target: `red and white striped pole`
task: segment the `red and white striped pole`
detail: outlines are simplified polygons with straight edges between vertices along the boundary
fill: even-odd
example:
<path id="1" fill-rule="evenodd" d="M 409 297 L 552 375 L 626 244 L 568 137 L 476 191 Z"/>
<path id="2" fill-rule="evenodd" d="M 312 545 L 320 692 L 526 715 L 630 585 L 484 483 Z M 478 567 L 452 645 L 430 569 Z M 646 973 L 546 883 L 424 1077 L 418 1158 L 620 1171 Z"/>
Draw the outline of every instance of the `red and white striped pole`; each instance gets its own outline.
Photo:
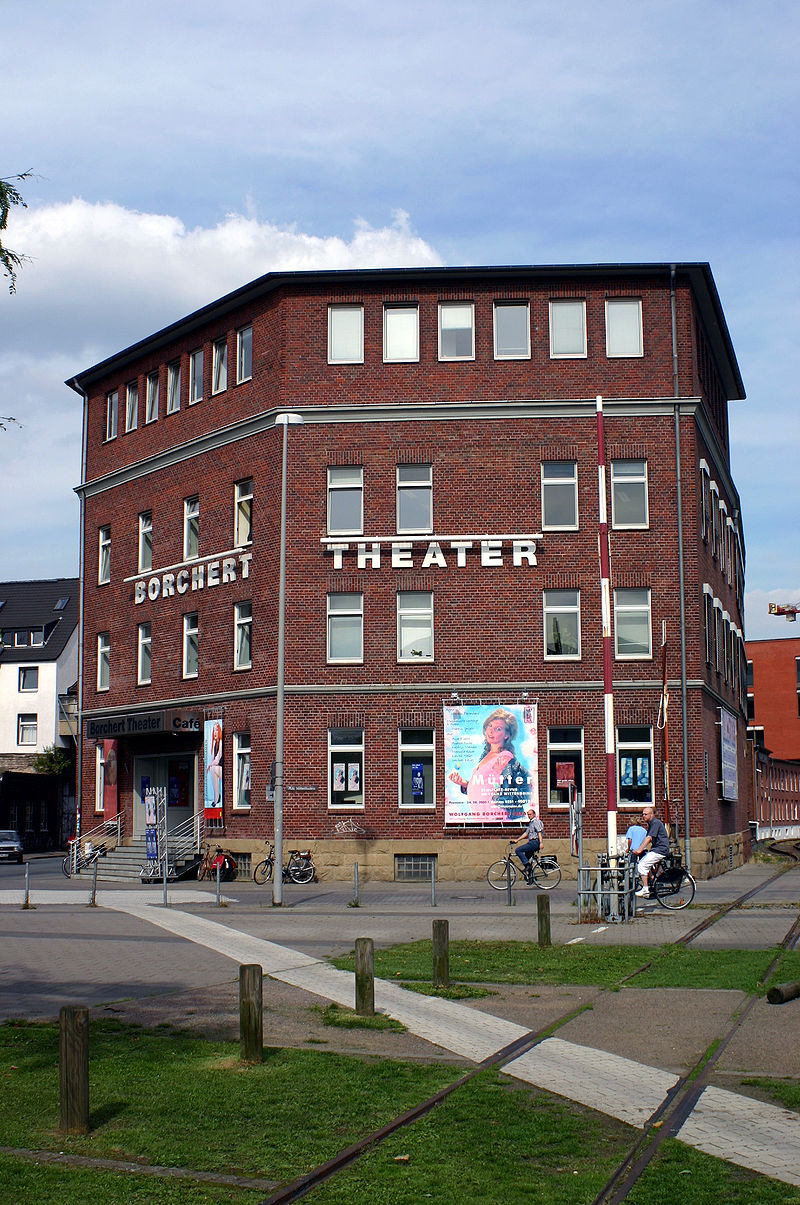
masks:
<path id="1" fill-rule="evenodd" d="M 615 732 L 612 670 L 613 664 L 611 615 L 611 585 L 609 541 L 608 537 L 606 475 L 602 395 L 596 396 L 597 421 L 599 510 L 599 530 L 598 537 L 601 578 L 601 604 L 603 651 L 604 710 L 608 856 L 613 859 L 617 857 L 617 814 Z"/>

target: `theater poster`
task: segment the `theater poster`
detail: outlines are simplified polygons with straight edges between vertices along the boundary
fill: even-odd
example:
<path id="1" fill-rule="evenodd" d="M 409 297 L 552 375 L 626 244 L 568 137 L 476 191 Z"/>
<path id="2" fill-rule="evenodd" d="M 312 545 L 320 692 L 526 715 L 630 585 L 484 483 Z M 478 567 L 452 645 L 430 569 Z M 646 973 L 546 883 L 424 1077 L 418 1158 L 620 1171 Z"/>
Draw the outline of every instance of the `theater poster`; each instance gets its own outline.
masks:
<path id="1" fill-rule="evenodd" d="M 526 820 L 525 811 L 531 806 L 539 813 L 537 705 L 533 704 L 500 706 L 495 704 L 466 704 L 444 706 L 445 788 L 445 823 L 461 825 L 512 825 L 519 828 Z"/>
<path id="2" fill-rule="evenodd" d="M 204 786 L 204 815 L 206 820 L 223 818 L 223 734 L 222 723 L 221 719 L 206 720 L 204 724 L 204 757 L 205 763 Z"/>
<path id="3" fill-rule="evenodd" d="M 102 745 L 103 773 L 103 813 L 106 820 L 116 818 L 118 811 L 118 775 L 117 740 L 103 740 Z"/>

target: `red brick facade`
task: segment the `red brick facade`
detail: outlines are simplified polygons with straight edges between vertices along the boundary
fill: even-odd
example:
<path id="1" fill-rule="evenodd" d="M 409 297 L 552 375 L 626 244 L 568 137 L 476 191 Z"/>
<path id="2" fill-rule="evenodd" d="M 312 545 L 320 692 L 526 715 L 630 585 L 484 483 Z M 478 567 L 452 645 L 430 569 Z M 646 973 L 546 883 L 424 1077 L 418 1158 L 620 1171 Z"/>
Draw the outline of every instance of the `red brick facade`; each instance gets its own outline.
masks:
<path id="1" fill-rule="evenodd" d="M 779 760 L 800 760 L 800 638 L 750 641 L 746 643 L 747 656 L 751 665 L 752 681 L 748 689 L 751 699 L 751 725 L 762 732 L 760 742 Z"/>

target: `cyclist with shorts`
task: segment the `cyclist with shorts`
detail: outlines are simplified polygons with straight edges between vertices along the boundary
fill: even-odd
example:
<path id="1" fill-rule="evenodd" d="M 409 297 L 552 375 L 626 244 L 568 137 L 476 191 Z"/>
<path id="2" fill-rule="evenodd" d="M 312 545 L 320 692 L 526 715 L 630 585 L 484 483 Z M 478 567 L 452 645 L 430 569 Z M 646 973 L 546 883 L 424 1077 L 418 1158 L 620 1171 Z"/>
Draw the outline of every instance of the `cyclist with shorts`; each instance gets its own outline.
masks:
<path id="1" fill-rule="evenodd" d="M 646 836 L 638 849 L 631 849 L 631 853 L 639 858 L 638 868 L 641 881 L 641 888 L 635 894 L 640 897 L 649 896 L 649 886 L 648 881 L 649 873 L 670 851 L 668 833 L 662 821 L 655 816 L 655 808 L 651 805 L 644 805 L 642 812 L 642 819 L 647 831 Z"/>

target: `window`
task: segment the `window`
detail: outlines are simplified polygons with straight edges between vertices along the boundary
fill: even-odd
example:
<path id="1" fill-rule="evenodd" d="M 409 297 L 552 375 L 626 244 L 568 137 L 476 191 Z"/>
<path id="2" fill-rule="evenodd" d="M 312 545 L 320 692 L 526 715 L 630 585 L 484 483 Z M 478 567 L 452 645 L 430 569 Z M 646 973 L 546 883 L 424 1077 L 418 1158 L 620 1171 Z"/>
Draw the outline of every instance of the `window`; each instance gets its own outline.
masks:
<path id="1" fill-rule="evenodd" d="M 19 714 L 17 718 L 17 745 L 36 745 L 38 740 L 38 718 L 36 713 L 29 714 Z"/>
<path id="2" fill-rule="evenodd" d="M 587 354 L 586 327 L 586 309 L 584 300 L 551 300 L 549 306 L 550 344 L 550 358 L 585 358 Z"/>
<path id="3" fill-rule="evenodd" d="M 189 405 L 194 404 L 203 398 L 203 376 L 204 354 L 202 348 L 191 353 L 189 357 Z"/>
<path id="4" fill-rule="evenodd" d="M 383 356 L 384 362 L 416 362 L 419 358 L 418 323 L 418 307 L 414 305 L 386 305 L 384 309 L 384 341 Z"/>
<path id="5" fill-rule="evenodd" d="M 430 729 L 400 729 L 398 735 L 398 786 L 399 808 L 404 809 L 435 808 L 435 762 L 434 731 Z"/>
<path id="6" fill-rule="evenodd" d="M 222 338 L 214 342 L 212 348 L 212 395 L 227 390 L 227 338 Z"/>
<path id="7" fill-rule="evenodd" d="M 582 807 L 584 787 L 583 782 L 583 729 L 579 727 L 554 727 L 547 730 L 548 766 L 548 801 L 550 807 L 568 807 L 571 782 L 574 789 L 574 796 Z"/>
<path id="8" fill-rule="evenodd" d="M 433 592 L 397 592 L 397 653 L 398 661 L 415 661 L 432 660 L 434 655 L 433 638 Z"/>
<path id="9" fill-rule="evenodd" d="M 648 497 L 647 464 L 646 460 L 611 460 L 611 481 L 612 527 L 619 529 L 647 528 L 649 519 L 648 512 Z"/>
<path id="10" fill-rule="evenodd" d="M 330 808 L 364 808 L 363 778 L 364 736 L 362 728 L 332 728 L 328 733 L 329 765 L 329 791 L 328 795 Z"/>
<path id="11" fill-rule="evenodd" d="M 135 381 L 126 385 L 126 415 L 125 426 L 126 432 L 136 430 L 138 426 L 138 385 Z"/>
<path id="12" fill-rule="evenodd" d="M 107 394 L 106 401 L 106 432 L 105 437 L 107 441 L 115 439 L 117 435 L 118 425 L 118 391 L 115 390 Z"/>
<path id="13" fill-rule="evenodd" d="M 148 511 L 139 513 L 138 565 L 138 572 L 144 572 L 151 570 L 153 562 L 152 553 L 152 511 Z"/>
<path id="14" fill-rule="evenodd" d="M 614 589 L 615 646 L 615 654 L 618 659 L 649 658 L 652 654 L 651 635 L 650 590 L 645 588 Z"/>
<path id="15" fill-rule="evenodd" d="M 137 656 L 137 681 L 139 685 L 151 684 L 151 653 L 152 649 L 151 626 L 150 621 L 138 625 Z"/>
<path id="16" fill-rule="evenodd" d="M 327 500 L 328 514 L 327 530 L 330 535 L 363 534 L 363 469 L 359 466 L 328 468 L 328 496 Z"/>
<path id="17" fill-rule="evenodd" d="M 644 805 L 653 803 L 653 766 L 652 729 L 643 725 L 617 728 L 618 784 L 618 799 L 620 804 Z"/>
<path id="18" fill-rule="evenodd" d="M 474 360 L 474 307 L 472 303 L 439 303 L 439 360 L 445 361 L 456 360 Z"/>
<path id="19" fill-rule="evenodd" d="M 710 666 L 714 664 L 715 640 L 714 598 L 709 586 L 704 585 L 704 616 L 705 638 L 705 654 L 706 664 Z"/>
<path id="20" fill-rule="evenodd" d="M 251 805 L 251 732 L 234 733 L 233 744 L 234 770 L 234 809 L 249 809 Z"/>
<path id="21" fill-rule="evenodd" d="M 34 692 L 38 690 L 39 672 L 38 666 L 28 667 L 19 667 L 18 688 L 19 692 Z"/>
<path id="22" fill-rule="evenodd" d="M 98 584 L 107 584 L 110 580 L 111 533 L 110 526 L 104 526 L 98 529 Z"/>
<path id="23" fill-rule="evenodd" d="M 700 470 L 701 478 L 700 482 L 701 494 L 701 534 L 704 542 L 708 542 L 710 533 L 710 508 L 711 504 L 710 497 L 710 480 L 708 472 L 708 468 L 705 461 L 700 461 Z"/>
<path id="24" fill-rule="evenodd" d="M 639 357 L 643 356 L 642 321 L 641 303 L 640 299 L 623 298 L 606 300 L 606 353 L 609 358 Z"/>
<path id="25" fill-rule="evenodd" d="M 327 659 L 329 663 L 338 662 L 351 662 L 360 663 L 363 659 L 363 595 L 359 593 L 332 593 L 327 596 Z"/>
<path id="26" fill-rule="evenodd" d="M 431 533 L 433 529 L 432 496 L 432 466 L 428 464 L 420 464 L 404 465 L 397 465 L 396 480 L 397 533 Z"/>
<path id="27" fill-rule="evenodd" d="M 529 307 L 527 302 L 494 302 L 494 354 L 496 359 L 530 359 L 530 334 Z"/>
<path id="28" fill-rule="evenodd" d="M 197 678 L 199 669 L 199 644 L 198 613 L 190 613 L 183 616 L 183 645 L 182 674 L 183 678 Z"/>
<path id="29" fill-rule="evenodd" d="M 196 496 L 184 500 L 184 545 L 183 554 L 184 560 L 196 559 L 199 555 L 199 500 Z"/>
<path id="30" fill-rule="evenodd" d="M 544 530 L 574 530 L 578 528 L 578 500 L 577 461 L 546 461 L 541 464 L 542 524 Z"/>
<path id="31" fill-rule="evenodd" d="M 237 548 L 252 543 L 253 481 L 249 478 L 235 484 L 234 493 L 234 543 Z"/>
<path id="32" fill-rule="evenodd" d="M 545 657 L 549 659 L 580 659 L 580 592 L 576 590 L 544 590 L 543 595 L 544 637 Z"/>
<path id="33" fill-rule="evenodd" d="M 174 413 L 180 410 L 181 376 L 181 368 L 179 360 L 168 365 L 167 372 L 167 399 L 166 410 L 167 414 Z"/>
<path id="34" fill-rule="evenodd" d="M 159 375 L 157 371 L 153 371 L 147 376 L 146 385 L 146 406 L 145 423 L 147 424 L 157 420 L 159 416 Z"/>
<path id="35" fill-rule="evenodd" d="M 110 678 L 110 632 L 100 632 L 97 637 L 97 691 L 100 692 L 109 690 Z"/>
<path id="36" fill-rule="evenodd" d="M 252 379 L 252 326 L 248 325 L 240 329 L 237 333 L 237 384 Z"/>
<path id="37" fill-rule="evenodd" d="M 329 305 L 328 310 L 328 362 L 332 364 L 343 363 L 362 363 L 364 358 L 363 351 L 363 305 Z"/>
<path id="38" fill-rule="evenodd" d="M 252 605 L 250 601 L 235 603 L 234 612 L 234 668 L 238 670 L 251 668 L 252 664 Z"/>

